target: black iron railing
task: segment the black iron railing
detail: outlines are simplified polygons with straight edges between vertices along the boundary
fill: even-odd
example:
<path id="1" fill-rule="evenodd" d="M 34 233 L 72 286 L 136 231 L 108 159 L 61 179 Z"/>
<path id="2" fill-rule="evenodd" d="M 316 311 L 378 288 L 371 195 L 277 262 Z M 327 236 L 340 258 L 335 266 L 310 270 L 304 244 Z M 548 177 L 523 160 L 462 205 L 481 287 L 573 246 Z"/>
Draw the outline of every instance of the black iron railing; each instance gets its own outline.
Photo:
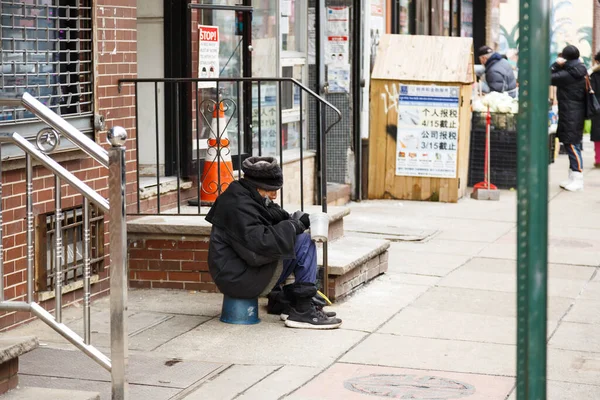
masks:
<path id="1" fill-rule="evenodd" d="M 198 78 L 123 79 L 119 81 L 119 92 L 131 83 L 135 100 L 135 112 L 137 168 L 137 185 L 135 211 L 128 214 L 137 215 L 160 214 L 202 215 L 208 212 L 209 206 L 231 181 L 238 178 L 243 160 L 250 156 L 275 156 L 283 167 L 285 150 L 293 150 L 297 161 L 299 156 L 300 178 L 299 189 L 286 183 L 279 199 L 283 207 L 283 190 L 298 190 L 301 209 L 306 205 L 304 186 L 305 177 L 304 164 L 307 151 L 316 153 L 316 198 L 307 200 L 312 204 L 319 204 L 327 212 L 327 184 L 326 167 L 327 153 L 325 136 L 341 119 L 340 111 L 320 96 L 293 78 L 254 78 Z M 140 158 L 149 156 L 146 145 L 152 141 L 154 165 L 145 164 Z M 142 180 L 153 180 L 151 186 L 156 185 L 156 190 L 144 195 Z M 175 179 L 171 191 L 160 190 L 167 176 Z M 305 115 L 312 112 L 321 117 L 313 126 L 309 126 Z M 316 148 L 310 149 L 304 135 L 316 135 Z M 316 106 L 314 110 L 305 109 L 309 103 L 305 97 L 312 97 Z M 292 136 L 289 123 L 298 128 Z M 160 103 L 164 101 L 164 118 L 160 118 L 163 108 Z M 328 114 L 333 121 L 326 121 Z M 325 112 L 328 107 L 332 112 Z"/>

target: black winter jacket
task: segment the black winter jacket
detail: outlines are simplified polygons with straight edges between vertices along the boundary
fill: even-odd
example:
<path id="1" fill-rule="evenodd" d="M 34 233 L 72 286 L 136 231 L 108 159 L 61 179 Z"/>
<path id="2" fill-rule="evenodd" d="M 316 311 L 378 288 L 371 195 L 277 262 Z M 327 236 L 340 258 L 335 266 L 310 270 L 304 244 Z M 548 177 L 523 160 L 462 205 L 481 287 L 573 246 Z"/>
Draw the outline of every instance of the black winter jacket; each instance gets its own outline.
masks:
<path id="1" fill-rule="evenodd" d="M 205 219 L 213 225 L 211 233 L 208 258 L 209 269 L 213 279 L 221 292 L 234 298 L 254 298 L 262 293 L 271 280 L 280 259 L 295 259 L 294 247 L 296 238 L 296 228 L 292 221 L 288 219 L 278 218 L 267 208 L 263 199 L 251 183 L 243 179 L 232 183 L 217 199 Z"/>
<path id="2" fill-rule="evenodd" d="M 565 144 L 578 144 L 582 142 L 586 110 L 586 85 L 585 76 L 587 76 L 587 68 L 578 60 L 568 60 L 562 67 L 555 63 L 551 68 L 551 84 L 557 87 L 557 96 L 559 112 L 559 116 L 557 134 L 560 141 Z"/>
<path id="3" fill-rule="evenodd" d="M 486 82 L 491 91 L 500 92 L 506 92 L 513 91 L 517 86 L 516 78 L 510 63 L 497 53 L 493 53 L 487 61 L 485 65 L 485 70 Z"/>
<path id="4" fill-rule="evenodd" d="M 594 91 L 595 91 L 596 98 L 600 101 L 600 65 L 593 68 L 593 72 L 590 77 L 590 82 Z M 591 137 L 592 141 L 596 142 L 600 141 L 600 114 L 592 118 Z"/>

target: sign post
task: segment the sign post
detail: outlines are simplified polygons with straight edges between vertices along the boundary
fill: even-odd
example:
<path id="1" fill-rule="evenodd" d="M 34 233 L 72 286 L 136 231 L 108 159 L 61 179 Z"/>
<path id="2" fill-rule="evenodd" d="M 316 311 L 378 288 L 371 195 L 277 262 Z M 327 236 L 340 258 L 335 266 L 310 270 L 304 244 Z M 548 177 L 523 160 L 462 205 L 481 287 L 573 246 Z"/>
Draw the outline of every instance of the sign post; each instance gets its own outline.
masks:
<path id="1" fill-rule="evenodd" d="M 548 193 L 548 134 L 547 130 L 549 67 L 549 28 L 550 2 L 543 0 L 520 0 L 520 27 L 519 78 L 520 84 L 518 130 L 518 168 L 517 173 L 518 187 L 517 279 L 517 400 L 546 400 L 547 295 Z"/>

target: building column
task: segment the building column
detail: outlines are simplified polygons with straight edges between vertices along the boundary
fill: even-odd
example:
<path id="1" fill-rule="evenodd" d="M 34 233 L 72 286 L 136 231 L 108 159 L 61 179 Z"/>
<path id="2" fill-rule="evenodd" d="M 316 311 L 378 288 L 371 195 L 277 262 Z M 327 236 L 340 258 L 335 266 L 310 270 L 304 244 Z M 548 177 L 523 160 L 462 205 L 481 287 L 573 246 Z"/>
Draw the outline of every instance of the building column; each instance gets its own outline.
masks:
<path id="1" fill-rule="evenodd" d="M 500 0 L 486 0 L 486 7 L 487 11 L 486 16 L 486 44 L 494 49 L 497 49 L 499 44 L 499 33 L 500 21 L 499 8 Z"/>
<path id="2" fill-rule="evenodd" d="M 600 2 L 597 0 L 590 0 L 593 1 L 593 27 L 592 42 L 593 40 L 592 47 L 592 57 L 599 51 L 600 41 Z"/>

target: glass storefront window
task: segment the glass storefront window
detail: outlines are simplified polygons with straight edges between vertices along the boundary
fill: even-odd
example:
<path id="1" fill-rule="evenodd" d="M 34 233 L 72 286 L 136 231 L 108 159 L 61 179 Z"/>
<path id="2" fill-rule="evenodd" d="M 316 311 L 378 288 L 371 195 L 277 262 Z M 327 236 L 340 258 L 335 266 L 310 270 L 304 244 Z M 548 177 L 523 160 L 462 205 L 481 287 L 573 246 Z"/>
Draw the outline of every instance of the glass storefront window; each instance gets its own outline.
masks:
<path id="1" fill-rule="evenodd" d="M 473 0 L 462 0 L 461 7 L 461 37 L 473 37 Z"/>
<path id="2" fill-rule="evenodd" d="M 411 12 L 413 5 L 413 0 L 400 0 L 399 17 L 399 34 L 411 34 L 412 29 L 412 25 Z"/>
<path id="3" fill-rule="evenodd" d="M 416 35 L 429 35 L 430 31 L 430 11 L 429 0 L 421 0 L 417 2 L 416 17 Z"/>
<path id="4" fill-rule="evenodd" d="M 303 52 L 306 47 L 306 42 L 305 38 L 307 30 L 306 27 L 306 0 L 280 0 L 280 18 L 281 48 L 283 52 Z"/>
<path id="5" fill-rule="evenodd" d="M 445 36 L 449 36 L 451 35 L 450 28 L 450 0 L 444 0 L 443 3 L 443 35 Z"/>
<path id="6" fill-rule="evenodd" d="M 459 2 L 462 0 L 453 0 L 452 3 L 452 13 L 451 17 L 452 25 L 452 36 L 460 36 L 460 27 L 459 14 L 458 9 L 459 11 Z"/>

